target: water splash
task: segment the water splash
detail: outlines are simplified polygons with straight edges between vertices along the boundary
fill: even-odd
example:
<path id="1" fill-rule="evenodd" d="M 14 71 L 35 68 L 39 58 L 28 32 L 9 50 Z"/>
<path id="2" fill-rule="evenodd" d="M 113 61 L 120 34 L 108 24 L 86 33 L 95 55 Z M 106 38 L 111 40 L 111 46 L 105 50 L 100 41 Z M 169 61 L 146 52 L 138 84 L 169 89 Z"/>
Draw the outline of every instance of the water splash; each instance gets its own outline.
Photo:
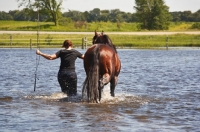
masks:
<path id="1" fill-rule="evenodd" d="M 55 92 L 55 93 L 48 95 L 50 94 L 32 94 L 24 96 L 25 99 L 40 99 L 55 100 L 69 97 L 67 95 L 67 94 L 60 92 Z"/>
<path id="2" fill-rule="evenodd" d="M 102 97 L 100 103 L 103 104 L 126 104 L 130 103 L 134 104 L 143 105 L 147 104 L 153 100 L 147 97 L 139 96 L 134 95 L 129 92 L 125 91 L 117 91 L 115 97 L 112 97 L 110 93 L 110 84 L 107 85 L 105 85 L 103 90 L 102 93 Z M 53 93 L 43 93 L 38 91 L 38 93 L 36 93 L 29 95 L 24 96 L 25 99 L 33 100 L 38 99 L 46 100 L 51 101 L 67 102 L 74 103 L 87 103 L 87 96 L 85 95 L 81 96 L 83 95 L 79 93 L 75 96 L 69 96 L 66 94 L 62 92 L 56 92 L 52 94 Z"/>

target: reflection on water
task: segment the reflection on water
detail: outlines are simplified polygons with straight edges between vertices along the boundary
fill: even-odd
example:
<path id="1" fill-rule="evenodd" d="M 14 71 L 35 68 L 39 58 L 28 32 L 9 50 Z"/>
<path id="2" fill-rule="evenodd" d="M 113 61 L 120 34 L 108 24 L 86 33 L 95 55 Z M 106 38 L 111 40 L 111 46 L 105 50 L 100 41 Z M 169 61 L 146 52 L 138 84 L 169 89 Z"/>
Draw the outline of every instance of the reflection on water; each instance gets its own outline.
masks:
<path id="1" fill-rule="evenodd" d="M 82 131 L 88 132 L 91 131 L 146 131 L 182 131 L 198 131 L 200 122 L 200 107 L 199 103 L 200 99 L 200 69 L 200 57 L 198 49 L 170 50 L 169 51 L 159 50 L 118 50 L 120 58 L 122 62 L 122 69 L 119 77 L 119 81 L 115 91 L 116 97 L 110 97 L 109 86 L 105 86 L 103 93 L 103 97 L 100 104 L 92 103 L 89 104 L 82 96 L 81 92 L 82 84 L 85 78 L 82 60 L 77 60 L 76 65 L 76 69 L 78 77 L 78 95 L 74 97 L 69 97 L 65 94 L 61 92 L 56 76 L 58 71 L 60 60 L 48 61 L 40 57 L 40 63 L 38 68 L 37 77 L 38 77 L 36 91 L 33 91 L 34 85 L 34 77 L 36 62 L 35 50 L 23 49 L 0 49 L 0 59 L 1 63 L 0 68 L 0 127 L 2 131 Z M 41 49 L 43 51 L 50 54 L 55 52 L 59 49 Z M 84 49 L 79 52 L 85 53 Z"/>

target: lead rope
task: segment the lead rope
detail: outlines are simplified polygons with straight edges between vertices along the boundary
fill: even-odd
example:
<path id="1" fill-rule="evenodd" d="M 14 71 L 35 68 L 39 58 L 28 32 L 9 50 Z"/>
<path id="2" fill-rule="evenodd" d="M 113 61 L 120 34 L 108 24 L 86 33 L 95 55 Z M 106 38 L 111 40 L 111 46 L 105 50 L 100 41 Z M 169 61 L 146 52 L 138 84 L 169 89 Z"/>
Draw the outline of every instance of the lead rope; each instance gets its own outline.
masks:
<path id="1" fill-rule="evenodd" d="M 36 80 L 38 79 L 39 81 L 39 78 L 37 76 L 37 70 L 39 65 L 40 55 L 38 58 L 36 54 L 36 66 L 35 75 L 34 88 L 34 92 L 36 89 Z"/>
<path id="2" fill-rule="evenodd" d="M 35 75 L 34 88 L 34 92 L 36 89 L 36 84 L 37 80 L 36 82 L 37 78 L 39 81 L 39 78 L 37 76 L 37 71 L 39 64 L 40 59 L 40 55 L 37 55 L 36 53 L 36 66 Z M 39 10 L 37 7 L 38 16 L 38 20 L 37 24 L 38 28 L 37 33 L 37 49 L 40 49 L 39 44 L 39 27 L 40 29 L 39 20 Z"/>

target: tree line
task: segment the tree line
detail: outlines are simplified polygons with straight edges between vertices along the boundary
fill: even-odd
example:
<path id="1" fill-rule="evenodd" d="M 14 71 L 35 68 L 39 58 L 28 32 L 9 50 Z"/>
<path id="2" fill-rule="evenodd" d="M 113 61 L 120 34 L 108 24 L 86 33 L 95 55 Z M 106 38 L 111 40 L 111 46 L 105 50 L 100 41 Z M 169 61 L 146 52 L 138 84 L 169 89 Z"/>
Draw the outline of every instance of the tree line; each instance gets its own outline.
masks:
<path id="1" fill-rule="evenodd" d="M 72 21 L 80 21 L 93 22 L 98 21 L 109 22 L 107 21 L 114 22 L 128 22 L 126 23 L 133 22 L 137 22 L 136 15 L 136 13 L 128 13 L 118 10 L 120 9 L 106 10 L 101 10 L 98 8 L 94 8 L 93 10 L 89 11 L 82 12 L 78 11 L 70 10 L 67 12 L 62 13 L 62 18 L 66 18 L 71 20 Z M 28 9 L 24 8 L 26 9 L 18 10 L 10 10 L 9 12 L 1 11 L 0 12 L 0 20 L 5 20 L 24 21 L 35 21 L 38 19 L 38 15 L 37 11 L 32 11 Z M 170 13 L 172 17 L 172 22 L 200 22 L 200 10 L 197 11 L 193 13 L 190 11 L 184 11 L 170 12 Z M 49 21 L 51 20 L 48 20 L 48 16 L 40 14 L 40 21 Z"/>
<path id="2" fill-rule="evenodd" d="M 101 21 L 106 22 L 110 21 L 111 22 L 136 22 L 135 14 L 133 13 L 128 13 L 118 10 L 120 9 L 106 10 L 101 10 L 98 8 L 94 8 L 93 10 L 89 11 L 82 12 L 73 10 L 70 10 L 61 14 L 62 15 L 61 19 L 66 19 L 66 18 L 72 21 L 79 21 L 94 22 Z M 0 12 L 0 20 L 6 20 L 25 21 L 36 21 L 38 18 L 38 12 L 27 8 L 25 8 L 21 10 L 10 10 L 9 12 L 1 11 Z M 50 18 L 50 16 L 42 14 L 39 13 L 39 17 L 40 21 L 51 21 Z"/>
<path id="3" fill-rule="evenodd" d="M 0 11 L 0 20 L 4 20 L 27 21 L 38 21 L 38 15 L 39 17 L 39 21 L 49 21 L 54 22 L 55 26 L 60 25 L 67 23 L 74 22 L 83 22 L 81 23 L 90 22 L 112 22 L 117 23 L 128 22 L 126 23 L 138 22 L 139 26 L 138 27 L 142 29 L 155 30 L 163 30 L 168 29 L 170 22 L 200 22 L 200 10 L 193 13 L 190 11 L 169 12 L 169 7 L 165 4 L 164 0 L 135 0 L 135 4 L 134 8 L 136 12 L 134 13 L 120 11 L 119 9 L 107 10 L 101 10 L 97 8 L 92 9 L 94 10 L 82 12 L 74 10 L 69 10 L 66 12 L 61 13 L 61 7 L 63 0 L 48 0 L 50 1 L 42 0 L 18 0 L 20 4 L 26 7 L 21 10 L 11 10 L 8 12 Z"/>

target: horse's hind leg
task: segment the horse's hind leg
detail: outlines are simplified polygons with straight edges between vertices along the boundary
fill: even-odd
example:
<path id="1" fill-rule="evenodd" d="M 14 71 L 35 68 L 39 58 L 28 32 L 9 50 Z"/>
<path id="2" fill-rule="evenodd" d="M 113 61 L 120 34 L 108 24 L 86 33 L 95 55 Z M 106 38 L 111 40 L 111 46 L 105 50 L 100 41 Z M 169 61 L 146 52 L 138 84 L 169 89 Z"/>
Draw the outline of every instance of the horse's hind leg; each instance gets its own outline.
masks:
<path id="1" fill-rule="evenodd" d="M 102 93 L 102 87 L 99 86 L 99 101 L 101 101 Z"/>
<path id="2" fill-rule="evenodd" d="M 109 83 L 111 81 L 109 81 L 110 79 L 110 75 L 107 73 L 103 75 L 102 78 L 100 78 L 99 82 L 100 80 L 100 88 L 103 88 L 104 85 Z"/>
<path id="3" fill-rule="evenodd" d="M 108 84 L 110 79 L 110 75 L 107 73 L 103 75 L 101 79 L 100 77 L 99 84 L 99 102 L 101 99 L 102 92 L 104 85 Z"/>
<path id="4" fill-rule="evenodd" d="M 112 78 L 110 82 L 110 90 L 111 96 L 115 97 L 113 96 L 115 96 L 115 92 L 114 94 L 116 83 L 117 85 L 118 77 L 116 76 Z"/>

